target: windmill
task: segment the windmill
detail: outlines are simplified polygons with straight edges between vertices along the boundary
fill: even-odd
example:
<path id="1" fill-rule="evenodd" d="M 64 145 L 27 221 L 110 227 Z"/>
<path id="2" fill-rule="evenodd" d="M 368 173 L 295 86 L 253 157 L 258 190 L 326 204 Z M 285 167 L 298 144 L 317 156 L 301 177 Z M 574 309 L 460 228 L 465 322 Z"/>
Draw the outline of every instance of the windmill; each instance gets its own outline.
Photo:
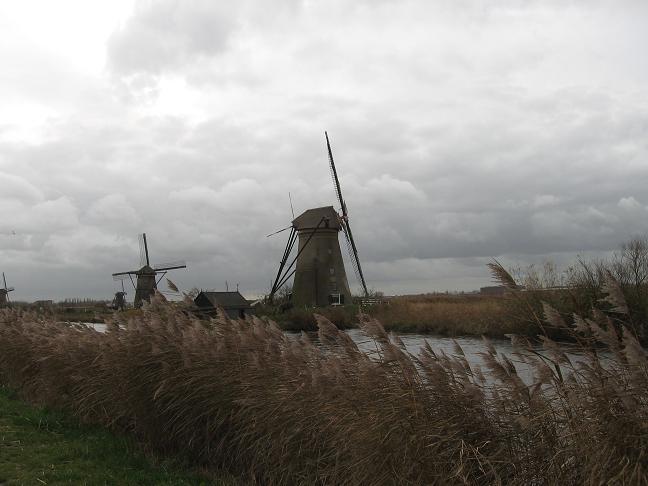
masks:
<path id="1" fill-rule="evenodd" d="M 14 287 L 8 287 L 7 285 L 6 278 L 4 272 L 2 274 L 4 287 L 0 289 L 0 307 L 8 306 L 9 302 L 9 298 L 8 296 L 9 292 L 14 291 Z"/>
<path id="2" fill-rule="evenodd" d="M 143 266 L 138 270 L 133 270 L 124 272 L 112 273 L 113 279 L 122 281 L 127 278 L 129 278 L 135 289 L 134 307 L 138 308 L 142 306 L 143 301 L 149 301 L 155 290 L 159 282 L 166 274 L 169 270 L 186 268 L 185 262 L 178 262 L 159 264 L 151 266 L 149 256 L 146 234 L 144 233 L 139 236 L 140 248 L 140 264 Z M 123 300 L 125 293 L 122 286 L 123 295 L 121 297 Z M 117 292 L 115 298 L 117 301 L 117 295 L 121 292 Z M 132 280 L 134 275 L 136 280 Z"/>
<path id="3" fill-rule="evenodd" d="M 293 219 L 291 226 L 279 231 L 291 230 L 269 297 L 270 302 L 281 287 L 294 275 L 292 302 L 294 306 L 315 306 L 338 305 L 352 302 L 338 237 L 340 230 L 344 233 L 347 247 L 354 271 L 366 297 L 368 292 L 350 225 L 347 207 L 343 198 L 327 132 L 325 133 L 330 169 L 336 194 L 341 210 L 341 214 L 337 213 L 333 206 L 328 206 L 310 209 Z M 298 245 L 297 254 L 288 265 L 288 260 L 296 241 Z"/>
<path id="4" fill-rule="evenodd" d="M 124 281 L 125 280 L 121 279 L 121 284 L 122 290 L 116 292 L 112 302 L 112 308 L 115 310 L 124 310 L 126 305 L 126 297 L 127 293 L 124 287 Z"/>

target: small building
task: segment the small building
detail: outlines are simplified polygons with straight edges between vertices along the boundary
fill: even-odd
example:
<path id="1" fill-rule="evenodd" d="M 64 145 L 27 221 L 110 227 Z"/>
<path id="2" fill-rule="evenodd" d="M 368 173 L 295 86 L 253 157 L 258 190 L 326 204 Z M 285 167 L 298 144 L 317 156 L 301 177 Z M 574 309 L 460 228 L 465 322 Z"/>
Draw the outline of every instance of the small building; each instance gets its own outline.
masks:
<path id="1" fill-rule="evenodd" d="M 254 313 L 253 308 L 248 300 L 243 297 L 238 291 L 228 292 L 202 291 L 194 298 L 194 303 L 202 313 L 209 314 L 215 314 L 217 307 L 222 307 L 231 319 L 243 318 Z"/>
<path id="2" fill-rule="evenodd" d="M 50 308 L 53 306 L 53 300 L 36 300 L 33 305 L 37 307 Z"/>
<path id="3" fill-rule="evenodd" d="M 504 286 L 499 285 L 497 286 L 491 286 L 481 287 L 479 291 L 480 295 L 495 296 L 502 296 L 506 294 L 508 289 Z"/>

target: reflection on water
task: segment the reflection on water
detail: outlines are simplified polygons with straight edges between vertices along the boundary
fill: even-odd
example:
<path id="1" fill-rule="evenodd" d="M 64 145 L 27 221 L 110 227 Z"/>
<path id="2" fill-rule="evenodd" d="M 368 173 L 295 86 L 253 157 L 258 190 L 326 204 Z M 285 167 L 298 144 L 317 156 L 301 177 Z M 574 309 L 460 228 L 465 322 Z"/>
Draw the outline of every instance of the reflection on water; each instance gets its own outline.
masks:
<path id="1" fill-rule="evenodd" d="M 403 342 L 407 351 L 414 355 L 418 355 L 426 340 L 435 352 L 440 354 L 442 352 L 449 356 L 455 355 L 455 342 L 461 346 L 469 363 L 474 364 L 481 364 L 483 361 L 479 353 L 485 352 L 486 348 L 484 342 L 481 338 L 473 337 L 458 337 L 454 338 L 431 335 L 409 334 L 399 334 L 395 333 Z M 351 337 L 361 350 L 372 351 L 376 349 L 374 341 L 369 338 L 359 329 L 351 329 L 346 332 Z M 498 353 L 503 353 L 510 354 L 512 350 L 511 343 L 507 340 L 489 340 Z"/>
<path id="2" fill-rule="evenodd" d="M 461 347 L 467 361 L 472 367 L 484 365 L 484 359 L 480 353 L 486 352 L 486 344 L 482 338 L 467 336 L 453 338 L 433 335 L 391 333 L 401 338 L 407 352 L 415 356 L 419 355 L 426 341 L 437 355 L 443 355 L 452 356 L 456 355 L 455 342 Z M 510 341 L 501 339 L 488 340 L 499 354 L 506 354 L 514 362 L 519 373 L 523 379 L 531 378 L 530 371 L 527 364 L 515 359 L 511 355 L 513 350 Z M 360 329 L 352 329 L 345 331 L 355 342 L 359 349 L 368 353 L 373 353 L 377 351 L 377 344 Z M 312 341 L 317 342 L 316 333 L 313 333 Z"/>
<path id="3" fill-rule="evenodd" d="M 425 345 L 426 341 L 437 355 L 456 356 L 455 342 L 461 347 L 467 361 L 473 370 L 477 367 L 481 367 L 488 383 L 490 374 L 485 366 L 483 354 L 487 352 L 487 345 L 481 337 L 464 336 L 455 338 L 431 335 L 409 334 L 403 334 L 393 333 L 401 339 L 407 351 L 414 356 L 418 356 Z M 489 339 L 490 343 L 500 357 L 504 354 L 515 365 L 517 373 L 526 384 L 533 384 L 533 375 L 530 365 L 519 357 L 515 352 L 509 340 L 501 339 Z M 353 340 L 360 350 L 370 353 L 375 353 L 378 345 L 358 328 L 345 331 Z M 584 360 L 584 354 L 568 344 L 563 344 L 563 348 L 568 359 L 575 364 Z M 534 348 L 534 352 L 547 356 L 545 350 L 539 345 Z M 318 342 L 317 333 L 308 333 L 314 343 Z M 560 368 L 566 375 L 571 372 L 563 363 Z M 599 353 L 602 358 L 609 357 L 608 353 Z"/>

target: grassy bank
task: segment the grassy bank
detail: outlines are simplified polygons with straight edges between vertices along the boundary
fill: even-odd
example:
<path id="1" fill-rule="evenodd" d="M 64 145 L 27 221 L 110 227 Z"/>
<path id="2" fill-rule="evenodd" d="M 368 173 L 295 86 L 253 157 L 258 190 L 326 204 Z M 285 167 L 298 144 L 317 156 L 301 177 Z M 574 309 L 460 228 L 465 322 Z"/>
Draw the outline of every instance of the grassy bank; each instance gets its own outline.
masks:
<path id="1" fill-rule="evenodd" d="M 527 334 L 528 330 L 509 318 L 505 298 L 501 297 L 486 297 L 475 295 L 431 295 L 425 295 L 397 297 L 390 300 L 388 305 L 379 305 L 366 310 L 370 315 L 376 318 L 384 325 L 385 329 L 400 332 L 426 333 L 451 336 L 468 335 L 499 337 L 512 333 L 521 334 Z"/>
<path id="2" fill-rule="evenodd" d="M 536 330 L 523 322 L 512 319 L 509 313 L 510 307 L 505 297 L 495 296 L 424 294 L 389 298 L 388 303 L 366 307 L 362 311 L 379 320 L 386 330 L 402 333 L 415 333 L 451 336 L 468 335 L 498 337 L 513 333 L 526 335 Z M 291 331 L 317 331 L 317 323 L 313 312 L 323 315 L 340 329 L 346 329 L 358 326 L 358 314 L 361 309 L 356 305 L 338 307 L 329 307 L 314 309 L 291 309 L 286 312 L 268 315 L 284 330 Z"/>
<path id="3" fill-rule="evenodd" d="M 82 326 L 74 327 L 11 310 L 0 310 L 0 383 L 18 390 L 27 399 L 68 411 L 83 420 L 125 433 L 162 455 L 181 458 L 212 470 L 225 470 L 236 476 L 253 478 L 259 484 L 645 484 L 648 480 L 648 358 L 619 314 L 594 313 L 591 319 L 575 318 L 572 328 L 555 309 L 544 307 L 544 322 L 571 335 L 580 358 L 572 361 L 564 348 L 545 336 L 541 349 L 518 337 L 513 340 L 514 357 L 503 356 L 485 342 L 482 367 L 467 361 L 459 345 L 451 357 L 426 347 L 416 357 L 407 353 L 398 338 L 387 335 L 378 321 L 368 318 L 361 323 L 362 331 L 377 344 L 372 356 L 360 351 L 347 335 L 322 317 L 318 318 L 320 347 L 310 343 L 308 336 L 288 337 L 270 321 L 197 320 L 175 307 L 156 300 L 138 318 L 109 324 L 106 334 Z M 615 309 L 622 309 L 621 293 L 610 287 Z M 517 371 L 519 361 L 528 368 L 523 377 Z"/>
<path id="4" fill-rule="evenodd" d="M 140 449 L 131 439 L 113 435 L 105 429 L 95 426 L 84 426 L 66 414 L 28 405 L 20 401 L 6 389 L 0 388 L 0 484 L 61 484 L 149 484 L 182 485 L 212 484 L 213 477 L 185 472 L 172 463 L 156 462 L 144 455 Z"/>
<path id="5" fill-rule="evenodd" d="M 333 306 L 314 309 L 312 308 L 294 308 L 281 312 L 274 312 L 270 309 L 261 309 L 261 314 L 266 316 L 276 322 L 282 330 L 294 332 L 303 331 L 311 332 L 317 331 L 318 327 L 317 320 L 315 316 L 315 312 L 326 317 L 340 329 L 348 329 L 357 327 L 358 323 L 358 315 L 360 307 L 356 305 L 348 305 L 346 306 Z"/>

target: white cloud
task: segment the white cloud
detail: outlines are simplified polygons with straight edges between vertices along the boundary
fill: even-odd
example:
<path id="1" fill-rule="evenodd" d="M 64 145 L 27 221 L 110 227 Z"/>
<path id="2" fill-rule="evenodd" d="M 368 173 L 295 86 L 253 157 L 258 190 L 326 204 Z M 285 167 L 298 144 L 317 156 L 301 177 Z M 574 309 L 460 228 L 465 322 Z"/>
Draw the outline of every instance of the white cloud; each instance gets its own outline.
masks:
<path id="1" fill-rule="evenodd" d="M 0 200 L 9 200 L 25 202 L 34 202 L 41 201 L 44 197 L 41 191 L 27 180 L 22 177 L 11 174 L 0 172 L 0 186 L 1 190 L 0 195 Z"/>
<path id="2" fill-rule="evenodd" d="M 113 225 L 117 224 L 126 227 L 133 227 L 139 223 L 140 219 L 137 213 L 128 200 L 123 194 L 109 194 L 92 203 L 87 210 L 86 215 L 88 221 L 95 225 Z"/>
<path id="3" fill-rule="evenodd" d="M 632 211 L 637 209 L 641 209 L 644 207 L 632 196 L 627 197 L 623 197 L 619 200 L 618 205 L 619 208 L 629 211 Z"/>
<path id="4" fill-rule="evenodd" d="M 115 32 L 109 40 L 109 53 L 111 65 L 117 70 L 127 73 L 142 71 L 158 73 L 167 68 L 176 68 L 182 66 L 188 59 L 217 53 L 225 50 L 228 37 L 234 27 L 229 12 L 232 8 L 222 3 L 200 0 L 184 1 L 170 0 L 137 2 L 134 15 L 128 19 L 124 26 Z"/>
<path id="5" fill-rule="evenodd" d="M 555 195 L 547 194 L 542 194 L 544 195 L 539 195 L 534 198 L 533 205 L 534 207 L 539 208 L 549 206 L 554 206 L 559 203 L 561 199 Z"/>

